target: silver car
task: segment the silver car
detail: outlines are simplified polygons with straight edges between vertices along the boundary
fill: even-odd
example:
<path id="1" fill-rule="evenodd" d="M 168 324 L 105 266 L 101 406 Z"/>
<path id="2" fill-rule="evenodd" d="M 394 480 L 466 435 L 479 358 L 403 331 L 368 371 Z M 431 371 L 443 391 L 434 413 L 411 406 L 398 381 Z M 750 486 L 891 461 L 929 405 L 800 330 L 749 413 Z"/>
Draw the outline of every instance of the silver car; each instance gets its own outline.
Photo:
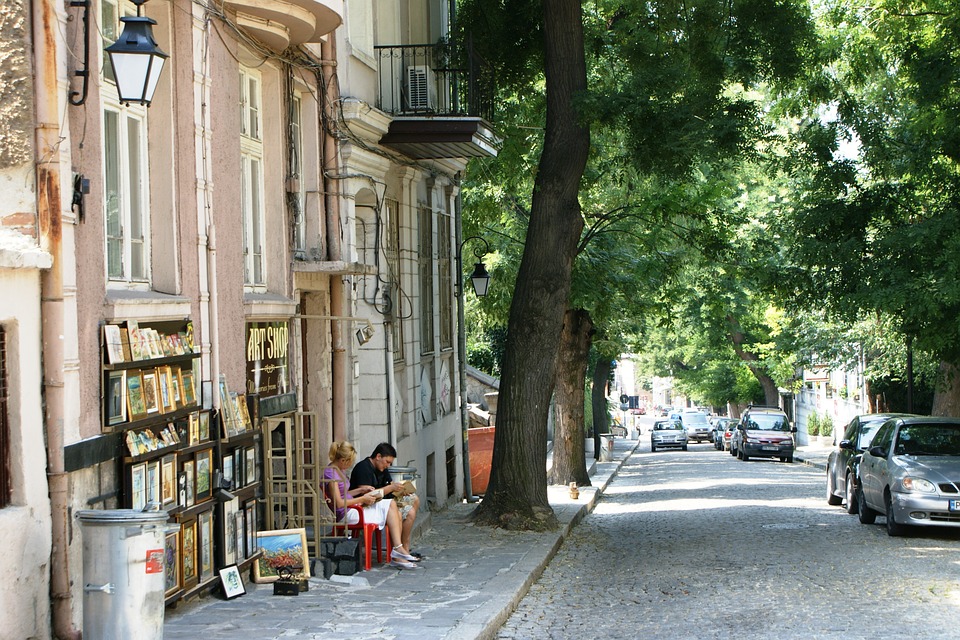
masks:
<path id="1" fill-rule="evenodd" d="M 686 431 L 679 421 L 669 420 L 659 420 L 655 422 L 651 431 L 651 451 L 656 452 L 658 448 L 679 448 L 684 451 L 688 450 L 688 439 Z"/>
<path id="2" fill-rule="evenodd" d="M 888 420 L 880 427 L 868 450 L 862 454 L 858 472 L 859 478 L 855 489 L 858 505 L 860 522 L 872 525 L 877 515 L 885 515 L 887 533 L 892 536 L 903 535 L 909 525 L 960 527 L 960 419 L 932 417 L 899 417 Z"/>

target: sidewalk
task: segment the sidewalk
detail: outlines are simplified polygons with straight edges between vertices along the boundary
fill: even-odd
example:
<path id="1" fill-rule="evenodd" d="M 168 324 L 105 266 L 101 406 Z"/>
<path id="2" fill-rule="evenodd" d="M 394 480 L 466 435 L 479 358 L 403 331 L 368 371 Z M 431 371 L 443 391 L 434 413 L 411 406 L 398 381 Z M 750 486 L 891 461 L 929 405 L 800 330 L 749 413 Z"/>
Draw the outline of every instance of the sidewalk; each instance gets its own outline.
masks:
<path id="1" fill-rule="evenodd" d="M 825 471 L 829 454 L 835 447 L 822 445 L 804 445 L 796 448 L 795 453 L 795 461 L 803 463 L 818 468 Z"/>
<path id="2" fill-rule="evenodd" d="M 640 441 L 616 438 L 612 462 L 597 462 L 591 470 L 592 487 L 581 487 L 579 500 L 570 500 L 567 487 L 548 487 L 548 499 L 560 523 L 558 530 L 546 533 L 516 532 L 474 526 L 468 518 L 477 505 L 459 503 L 431 515 L 431 526 L 413 546 L 425 556 L 422 568 L 402 570 L 377 564 L 371 571 L 334 579 L 310 578 L 309 591 L 296 596 L 274 596 L 272 585 L 247 583 L 247 593 L 228 602 L 213 595 L 166 610 L 164 633 L 165 640 L 225 639 L 268 640 L 296 638 L 309 640 L 394 638 L 410 640 L 492 638 L 532 584 L 538 578 L 574 525 L 595 506 L 598 493 L 602 493 Z"/>

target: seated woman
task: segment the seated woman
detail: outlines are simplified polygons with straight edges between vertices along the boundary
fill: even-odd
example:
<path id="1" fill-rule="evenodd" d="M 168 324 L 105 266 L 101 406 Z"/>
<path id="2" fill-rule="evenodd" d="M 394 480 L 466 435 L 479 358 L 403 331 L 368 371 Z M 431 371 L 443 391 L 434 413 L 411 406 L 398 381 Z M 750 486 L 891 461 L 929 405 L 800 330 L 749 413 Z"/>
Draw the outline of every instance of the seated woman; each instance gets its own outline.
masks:
<path id="1" fill-rule="evenodd" d="M 334 481 L 328 483 L 330 498 L 338 522 L 346 519 L 346 524 L 355 524 L 359 522 L 359 516 L 356 511 L 348 508 L 353 505 L 362 505 L 365 522 L 376 524 L 381 531 L 384 526 L 388 526 L 393 548 L 391 558 L 394 563 L 408 568 L 415 567 L 419 559 L 409 553 L 401 541 L 402 524 L 396 502 L 391 499 L 383 499 L 373 494 L 373 487 L 365 485 L 351 488 L 346 471 L 355 464 L 356 450 L 348 441 L 332 442 L 329 452 L 330 465 L 324 469 L 323 479 Z"/>

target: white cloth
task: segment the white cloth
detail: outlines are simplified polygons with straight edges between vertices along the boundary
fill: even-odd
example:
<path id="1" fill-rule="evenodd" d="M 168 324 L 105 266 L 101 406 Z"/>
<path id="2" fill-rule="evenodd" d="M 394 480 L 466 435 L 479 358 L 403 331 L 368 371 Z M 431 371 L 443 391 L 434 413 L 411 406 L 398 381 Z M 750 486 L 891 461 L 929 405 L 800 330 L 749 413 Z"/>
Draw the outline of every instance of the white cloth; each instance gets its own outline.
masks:
<path id="1" fill-rule="evenodd" d="M 385 526 L 390 503 L 390 499 L 383 499 L 371 505 L 363 507 L 365 524 L 376 524 L 378 528 L 382 530 Z M 348 524 L 357 524 L 359 521 L 359 516 L 355 509 L 348 509 L 346 516 Z"/>

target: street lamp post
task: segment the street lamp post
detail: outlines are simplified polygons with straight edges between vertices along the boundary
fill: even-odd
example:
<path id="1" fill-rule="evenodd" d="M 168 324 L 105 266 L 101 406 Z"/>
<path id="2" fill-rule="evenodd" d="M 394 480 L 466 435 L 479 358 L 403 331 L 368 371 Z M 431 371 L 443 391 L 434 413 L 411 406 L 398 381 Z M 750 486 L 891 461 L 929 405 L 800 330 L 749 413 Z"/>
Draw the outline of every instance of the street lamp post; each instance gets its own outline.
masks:
<path id="1" fill-rule="evenodd" d="M 125 25 L 116 42 L 104 49 L 109 55 L 115 78 L 120 101 L 125 104 L 137 103 L 149 106 L 153 98 L 165 61 L 169 56 L 160 49 L 153 35 L 152 26 L 157 24 L 155 20 L 141 15 L 142 5 L 148 0 L 132 0 L 137 6 L 137 16 L 124 16 L 119 19 Z"/>
<path id="2" fill-rule="evenodd" d="M 477 297 L 484 297 L 488 290 L 490 277 L 481 259 L 490 252 L 490 245 L 481 236 L 472 236 L 461 240 L 461 228 L 458 208 L 457 232 L 458 248 L 456 256 L 456 284 L 454 292 L 457 298 L 458 314 L 458 358 L 460 385 L 460 402 L 462 437 L 464 484 L 465 497 L 468 502 L 474 502 L 469 457 L 469 419 L 466 386 L 466 345 L 464 299 L 463 292 L 462 249 L 469 240 L 483 241 L 485 252 L 474 251 L 477 259 L 471 279 Z"/>

